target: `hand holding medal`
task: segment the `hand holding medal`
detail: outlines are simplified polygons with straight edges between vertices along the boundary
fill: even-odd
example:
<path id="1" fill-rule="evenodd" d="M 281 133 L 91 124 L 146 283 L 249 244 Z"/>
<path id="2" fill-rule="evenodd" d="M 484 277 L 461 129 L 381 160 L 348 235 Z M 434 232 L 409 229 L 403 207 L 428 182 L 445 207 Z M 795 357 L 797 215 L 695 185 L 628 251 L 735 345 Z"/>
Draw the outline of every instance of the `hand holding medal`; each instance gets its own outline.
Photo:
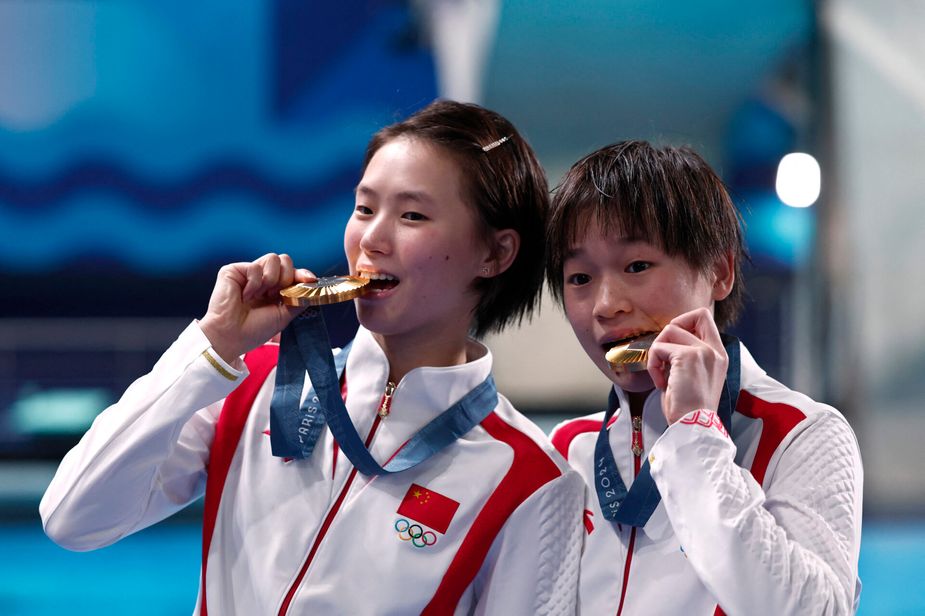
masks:
<path id="1" fill-rule="evenodd" d="M 307 269 L 296 269 L 289 255 L 269 253 L 254 261 L 228 264 L 220 269 L 209 301 L 207 312 L 199 321 L 200 328 L 208 339 L 214 351 L 229 363 L 236 361 L 238 357 L 270 339 L 287 326 L 301 311 L 301 307 L 286 305 L 281 301 L 280 290 L 297 284 L 314 282 L 317 277 Z"/>
<path id="2" fill-rule="evenodd" d="M 710 308 L 702 307 L 676 316 L 663 330 L 649 352 L 650 375 L 656 388 L 662 392 L 662 409 L 669 424 L 674 423 L 692 410 L 703 409 L 714 410 L 718 407 L 726 378 L 729 359 Z"/>

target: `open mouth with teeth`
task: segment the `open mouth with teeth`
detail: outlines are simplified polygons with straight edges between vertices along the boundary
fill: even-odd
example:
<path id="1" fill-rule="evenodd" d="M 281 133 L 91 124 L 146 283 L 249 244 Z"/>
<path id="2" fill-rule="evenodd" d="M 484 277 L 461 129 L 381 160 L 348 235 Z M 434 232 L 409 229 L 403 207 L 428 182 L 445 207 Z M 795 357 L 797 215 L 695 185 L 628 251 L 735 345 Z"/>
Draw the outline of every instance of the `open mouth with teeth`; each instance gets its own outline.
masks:
<path id="1" fill-rule="evenodd" d="M 369 279 L 368 288 L 370 292 L 390 290 L 399 284 L 399 279 L 391 274 L 389 274 L 361 271 L 357 273 L 361 277 Z"/>

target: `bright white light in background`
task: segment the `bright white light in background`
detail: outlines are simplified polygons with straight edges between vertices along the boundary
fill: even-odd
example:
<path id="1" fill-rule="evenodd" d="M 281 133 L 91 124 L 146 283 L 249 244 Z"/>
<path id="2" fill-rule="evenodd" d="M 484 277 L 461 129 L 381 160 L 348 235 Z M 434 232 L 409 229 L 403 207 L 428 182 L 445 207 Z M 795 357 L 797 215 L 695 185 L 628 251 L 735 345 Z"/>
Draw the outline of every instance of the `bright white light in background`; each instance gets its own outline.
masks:
<path id="1" fill-rule="evenodd" d="M 805 153 L 791 153 L 784 156 L 779 163 L 776 179 L 776 192 L 781 201 L 787 205 L 794 207 L 807 207 L 813 205 L 819 196 L 821 187 L 821 172 L 819 164 L 813 156 Z"/>

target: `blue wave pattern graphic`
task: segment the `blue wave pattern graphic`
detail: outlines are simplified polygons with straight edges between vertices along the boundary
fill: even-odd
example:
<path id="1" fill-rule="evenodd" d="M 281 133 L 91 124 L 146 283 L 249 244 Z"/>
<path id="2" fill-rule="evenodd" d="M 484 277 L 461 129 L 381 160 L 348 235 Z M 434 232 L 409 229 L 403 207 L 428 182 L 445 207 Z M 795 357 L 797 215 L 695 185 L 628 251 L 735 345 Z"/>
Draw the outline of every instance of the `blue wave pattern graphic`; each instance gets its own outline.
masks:
<path id="1" fill-rule="evenodd" d="M 375 130 L 425 105 L 437 95 L 433 60 L 414 35 L 419 25 L 406 3 L 359 0 L 313 6 L 301 0 L 231 3 L 208 0 L 195 4 L 117 5 L 91 0 L 82 6 L 50 5 L 46 21 L 33 20 L 25 6 L 2 7 L 0 30 L 13 50 L 30 54 L 33 41 L 54 35 L 76 53 L 54 55 L 54 63 L 32 62 L 44 72 L 35 77 L 50 87 L 29 90 L 37 108 L 58 109 L 54 84 L 81 68 L 94 87 L 77 84 L 74 91 L 93 93 L 45 124 L 18 129 L 3 112 L 18 100 L 0 91 L 0 276 L 75 270 L 75 264 L 114 263 L 142 275 L 189 275 L 220 262 L 253 259 L 267 252 L 288 252 L 304 267 L 343 260 L 342 232 L 353 205 L 352 190 L 358 180 L 365 143 Z M 65 26 L 79 16 L 83 25 L 75 34 Z M 232 26 L 214 29 L 215 14 Z"/>
<path id="2" fill-rule="evenodd" d="M 39 272 L 86 256 L 115 258 L 141 273 L 162 275 L 196 270 L 202 263 L 215 261 L 217 255 L 232 260 L 251 260 L 267 252 L 287 252 L 299 266 L 312 268 L 313 264 L 326 263 L 343 254 L 343 228 L 352 210 L 353 198 L 349 194 L 344 198 L 331 200 L 310 208 L 289 211 L 265 206 L 262 202 L 241 195 L 212 197 L 168 212 L 135 207 L 131 201 L 108 196 L 71 198 L 41 212 L 0 208 L 0 228 L 4 228 L 4 239 L 0 244 L 0 261 L 18 265 L 17 270 Z"/>
<path id="3" fill-rule="evenodd" d="M 190 178 L 172 183 L 150 180 L 122 167 L 117 162 L 99 161 L 85 161 L 47 180 L 28 180 L 7 176 L 0 168 L 0 203 L 6 203 L 8 207 L 26 209 L 46 208 L 79 194 L 104 192 L 117 194 L 143 207 L 160 209 L 177 209 L 216 194 L 249 195 L 255 199 L 287 209 L 295 210 L 326 201 L 349 190 L 358 180 L 359 164 L 349 163 L 329 173 L 317 183 L 306 184 L 286 183 L 266 177 L 244 163 L 220 162 Z"/>

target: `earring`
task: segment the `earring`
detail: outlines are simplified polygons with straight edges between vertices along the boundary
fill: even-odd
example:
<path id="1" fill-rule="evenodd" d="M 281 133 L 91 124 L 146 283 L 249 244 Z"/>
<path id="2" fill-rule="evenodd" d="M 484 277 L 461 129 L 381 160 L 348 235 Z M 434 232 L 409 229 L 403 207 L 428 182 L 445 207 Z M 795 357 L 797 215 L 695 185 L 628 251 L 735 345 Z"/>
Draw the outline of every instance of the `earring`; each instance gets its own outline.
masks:
<path id="1" fill-rule="evenodd" d="M 489 268 L 490 267 L 485 266 L 481 268 L 481 274 L 484 276 L 488 276 L 490 271 Z"/>

